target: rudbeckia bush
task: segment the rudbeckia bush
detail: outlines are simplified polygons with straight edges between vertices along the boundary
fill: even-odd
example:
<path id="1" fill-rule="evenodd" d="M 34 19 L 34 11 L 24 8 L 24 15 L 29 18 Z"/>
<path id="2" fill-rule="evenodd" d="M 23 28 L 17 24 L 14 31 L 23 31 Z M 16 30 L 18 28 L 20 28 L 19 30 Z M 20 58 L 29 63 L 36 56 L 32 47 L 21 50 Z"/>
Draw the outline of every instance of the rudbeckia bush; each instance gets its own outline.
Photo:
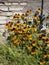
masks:
<path id="1" fill-rule="evenodd" d="M 33 11 L 30 10 L 26 12 L 26 13 L 21 15 L 19 14 L 15 14 L 12 20 L 12 23 L 11 21 L 7 23 L 6 23 L 5 27 L 9 35 L 7 38 L 7 43 L 3 45 L 4 44 L 0 44 L 0 65 L 49 65 L 49 37 L 47 35 L 46 29 L 45 32 L 41 32 L 39 28 L 41 22 L 39 16 L 39 14 L 41 11 L 39 8 L 36 12 L 37 14 L 33 16 L 32 20 L 33 18 L 33 21 L 29 21 L 27 18 L 31 13 Z"/>

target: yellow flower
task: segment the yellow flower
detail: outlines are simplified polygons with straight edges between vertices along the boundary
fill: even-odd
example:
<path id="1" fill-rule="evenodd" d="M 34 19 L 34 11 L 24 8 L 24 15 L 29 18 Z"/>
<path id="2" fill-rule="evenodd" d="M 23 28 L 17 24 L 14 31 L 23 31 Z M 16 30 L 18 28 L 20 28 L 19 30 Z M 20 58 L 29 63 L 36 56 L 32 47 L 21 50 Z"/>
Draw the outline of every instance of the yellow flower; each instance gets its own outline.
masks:
<path id="1" fill-rule="evenodd" d="M 22 30 L 20 29 L 18 29 L 18 33 L 22 33 Z"/>
<path id="2" fill-rule="evenodd" d="M 5 28 L 8 28 L 6 29 L 10 28 L 13 23 L 14 22 L 8 22 L 7 24 L 6 22 Z"/>
<path id="3" fill-rule="evenodd" d="M 44 55 L 44 57 L 47 57 L 47 54 L 45 50 Z"/>
<path id="4" fill-rule="evenodd" d="M 30 53 L 33 55 L 36 54 L 36 50 L 34 50 Z"/>
<path id="5" fill-rule="evenodd" d="M 36 47 L 39 49 L 42 47 L 39 45 Z"/>
<path id="6" fill-rule="evenodd" d="M 17 18 L 17 14 L 13 15 L 16 17 L 14 18 Z"/>
<path id="7" fill-rule="evenodd" d="M 36 41 L 33 41 L 32 44 L 34 46 L 36 46 Z"/>
<path id="8" fill-rule="evenodd" d="M 30 14 L 31 14 L 32 11 L 30 10 L 28 10 L 25 15 L 28 16 Z"/>
<path id="9" fill-rule="evenodd" d="M 31 29 L 29 26 L 27 27 L 26 28 L 27 31 Z"/>
<path id="10" fill-rule="evenodd" d="M 46 35 L 42 35 L 42 39 L 46 39 L 48 37 Z"/>
<path id="11" fill-rule="evenodd" d="M 46 39 L 46 43 L 49 43 L 49 39 Z"/>
<path id="12" fill-rule="evenodd" d="M 18 39 L 17 39 L 13 41 L 15 42 L 13 43 L 16 43 L 17 45 Z"/>
<path id="13" fill-rule="evenodd" d="M 12 34 L 16 33 L 15 32 L 15 29 L 11 29 L 9 33 Z"/>
<path id="14" fill-rule="evenodd" d="M 13 41 L 15 42 L 14 43 L 18 45 L 21 43 L 21 40 L 17 39 Z"/>
<path id="15" fill-rule="evenodd" d="M 13 31 L 8 32 L 11 34 L 12 34 L 15 32 Z"/>
<path id="16" fill-rule="evenodd" d="M 38 19 L 37 15 L 34 15 L 33 19 L 37 20 Z"/>
<path id="17" fill-rule="evenodd" d="M 35 26 L 33 26 L 32 29 L 33 31 L 37 31 L 37 27 Z"/>
<path id="18" fill-rule="evenodd" d="M 22 13 L 21 18 L 25 19 L 23 18 L 26 18 L 25 14 L 23 14 Z"/>
<path id="19" fill-rule="evenodd" d="M 12 27 L 8 25 L 5 25 L 5 28 L 9 29 L 8 30 L 12 29 Z"/>
<path id="20" fill-rule="evenodd" d="M 17 18 L 15 16 L 11 19 L 13 20 L 16 20 Z"/>
<path id="21" fill-rule="evenodd" d="M 34 38 L 31 37 L 27 39 L 31 40 Z"/>
<path id="22" fill-rule="evenodd" d="M 18 21 L 17 20 L 16 25 L 20 25 L 20 21 Z"/>
<path id="23" fill-rule="evenodd" d="M 13 27 L 13 28 L 17 29 L 17 26 L 15 25 L 11 27 Z"/>
<path id="24" fill-rule="evenodd" d="M 32 40 L 33 38 L 31 33 L 28 33 L 27 38 L 28 36 L 28 40 Z"/>
<path id="25" fill-rule="evenodd" d="M 49 44 L 46 45 L 49 47 Z"/>
<path id="26" fill-rule="evenodd" d="M 11 20 L 16 20 L 18 18 L 14 18 Z"/>
<path id="27" fill-rule="evenodd" d="M 38 42 L 41 43 L 43 42 L 42 39 L 39 39 Z"/>
<path id="28" fill-rule="evenodd" d="M 31 45 L 27 45 L 27 49 L 29 50 L 33 48 L 32 47 Z"/>
<path id="29" fill-rule="evenodd" d="M 42 37 L 42 39 L 46 39 L 46 37 Z"/>
<path id="30" fill-rule="evenodd" d="M 18 24 L 16 29 L 18 29 L 16 30 L 20 29 L 20 27 Z"/>
<path id="31" fill-rule="evenodd" d="M 8 23 L 6 23 L 5 28 L 9 29 L 8 28 Z"/>
<path id="32" fill-rule="evenodd" d="M 23 30 L 25 32 L 28 30 L 26 28 L 28 27 L 24 27 Z"/>
<path id="33" fill-rule="evenodd" d="M 9 21 L 8 24 L 9 26 L 13 24 L 14 23 Z"/>
<path id="34" fill-rule="evenodd" d="M 12 20 L 17 20 L 15 19 L 21 18 L 20 14 L 16 14 L 14 15 Z"/>
<path id="35" fill-rule="evenodd" d="M 23 38 L 25 40 L 27 40 L 27 36 L 24 35 Z"/>
<path id="36" fill-rule="evenodd" d="M 17 18 L 21 18 L 20 14 L 17 14 Z"/>
<path id="37" fill-rule="evenodd" d="M 40 61 L 40 65 L 42 65 L 46 62 L 43 60 L 42 60 Z"/>
<path id="38" fill-rule="evenodd" d="M 19 44 L 17 45 L 21 44 L 21 40 L 18 40 L 16 44 Z"/>
<path id="39" fill-rule="evenodd" d="M 39 7 L 38 10 L 35 12 L 41 13 L 41 9 Z"/>
<path id="40" fill-rule="evenodd" d="M 25 15 L 28 16 L 30 14 L 28 10 Z"/>
<path id="41" fill-rule="evenodd" d="M 49 58 L 49 54 L 47 54 L 48 59 Z"/>
<path id="42" fill-rule="evenodd" d="M 44 54 L 44 57 L 47 57 L 47 54 Z"/>
<path id="43" fill-rule="evenodd" d="M 25 33 L 23 29 L 22 31 L 22 35 L 26 34 Z"/>
<path id="44" fill-rule="evenodd" d="M 10 27 L 9 25 L 8 29 L 11 31 L 13 28 L 14 27 Z"/>
<path id="45" fill-rule="evenodd" d="M 26 27 L 26 23 L 25 22 L 21 25 L 25 27 Z"/>
<path id="46" fill-rule="evenodd" d="M 39 31 L 36 35 L 38 38 L 40 36 L 40 32 Z"/>
<path id="47" fill-rule="evenodd" d="M 33 37 L 32 36 L 32 34 L 30 33 L 26 36 L 29 38 Z"/>
<path id="48" fill-rule="evenodd" d="M 13 40 L 13 41 L 17 39 L 16 36 L 14 36 L 10 38 Z"/>
<path id="49" fill-rule="evenodd" d="M 40 22 L 40 20 L 35 21 L 39 24 Z"/>

